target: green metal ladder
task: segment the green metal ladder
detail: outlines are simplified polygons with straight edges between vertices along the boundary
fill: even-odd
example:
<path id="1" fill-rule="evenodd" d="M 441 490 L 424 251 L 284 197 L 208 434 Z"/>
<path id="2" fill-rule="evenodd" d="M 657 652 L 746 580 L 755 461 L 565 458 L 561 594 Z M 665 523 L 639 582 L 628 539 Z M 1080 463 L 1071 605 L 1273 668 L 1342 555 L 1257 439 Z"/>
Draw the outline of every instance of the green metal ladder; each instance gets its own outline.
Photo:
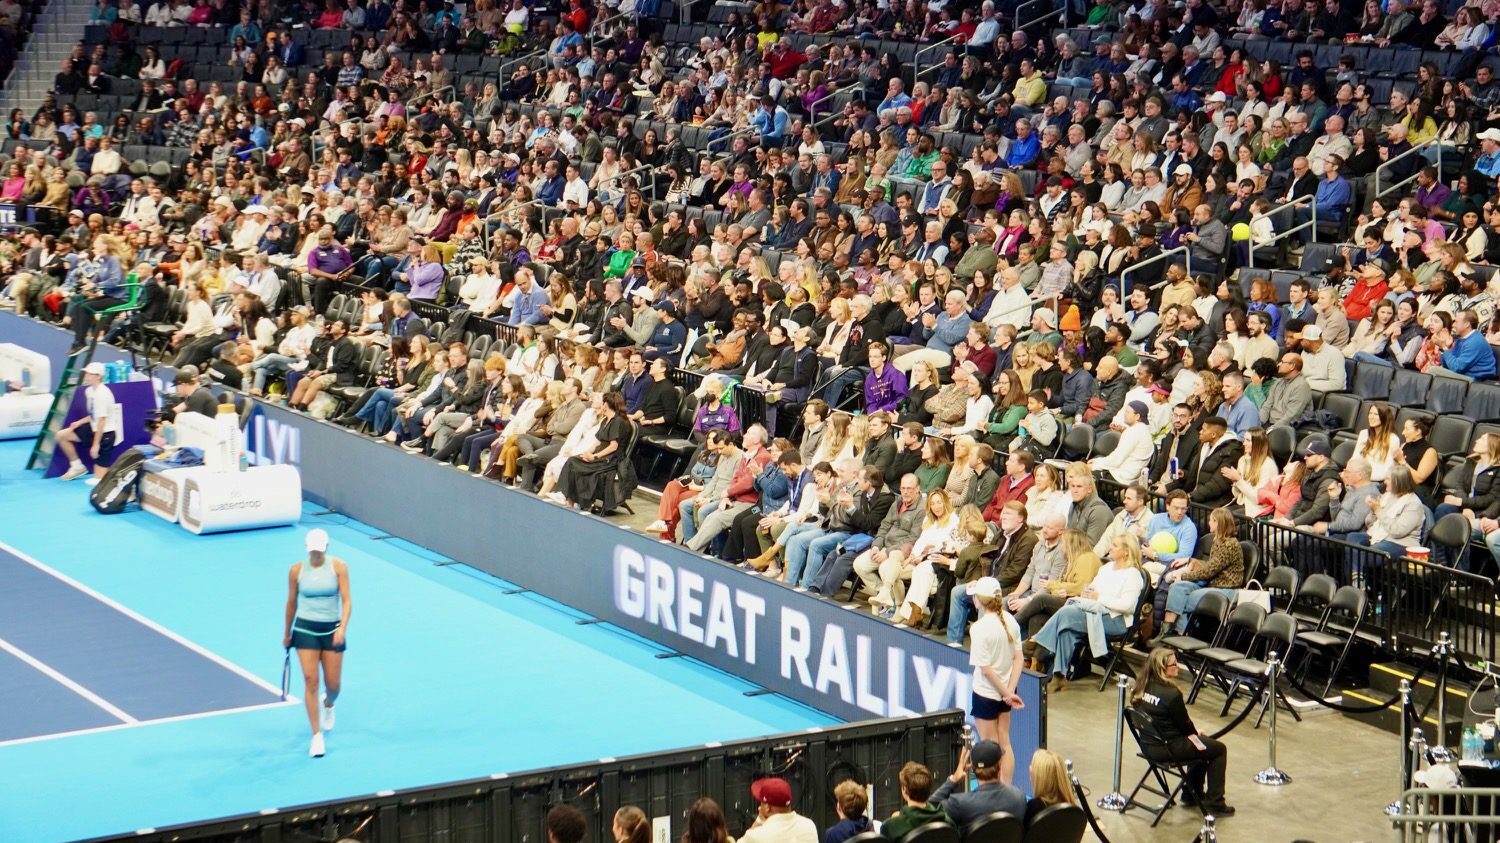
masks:
<path id="1" fill-rule="evenodd" d="M 62 429 L 67 413 L 77 388 L 82 385 L 82 371 L 93 358 L 97 345 L 97 340 L 88 343 L 85 348 L 68 356 L 44 422 L 35 442 L 27 464 L 28 470 L 44 469 L 50 464 L 55 447 L 56 434 Z"/>
<path id="2" fill-rule="evenodd" d="M 50 464 L 55 448 L 56 434 L 62 427 L 77 388 L 82 385 L 82 371 L 92 361 L 99 342 L 99 332 L 96 328 L 91 334 L 85 347 L 69 354 L 52 401 L 27 463 L 28 470 L 44 469 Z M 133 271 L 124 284 L 127 294 L 126 301 L 101 311 L 95 317 L 105 322 L 119 315 L 140 310 L 143 284 Z M 134 348 L 131 352 L 132 368 L 136 368 Z"/>

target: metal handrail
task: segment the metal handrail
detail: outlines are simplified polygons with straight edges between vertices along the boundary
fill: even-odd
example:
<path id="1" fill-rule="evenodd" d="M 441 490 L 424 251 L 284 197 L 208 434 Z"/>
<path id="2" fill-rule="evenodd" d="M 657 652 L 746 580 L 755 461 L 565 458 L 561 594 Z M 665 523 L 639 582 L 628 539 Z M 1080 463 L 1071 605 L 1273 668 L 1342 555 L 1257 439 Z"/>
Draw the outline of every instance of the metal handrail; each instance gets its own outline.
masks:
<path id="1" fill-rule="evenodd" d="M 1067 14 L 1067 3 L 1059 3 L 1056 7 L 1044 13 L 1035 19 L 1024 23 L 1018 23 L 1015 30 L 1024 30 L 1054 15 L 1062 14 L 1062 25 L 1066 28 Z M 1021 12 L 1027 7 L 1041 3 L 1051 3 L 1055 0 L 1026 0 L 1017 6 L 1015 17 L 1017 21 L 1021 21 Z"/>
<path id="2" fill-rule="evenodd" d="M 820 122 L 817 118 L 817 111 L 820 106 L 835 98 L 844 89 L 836 89 L 831 91 L 825 96 L 814 101 L 808 108 L 808 112 L 809 116 L 813 121 L 811 125 L 815 128 Z"/>
<path id="3" fill-rule="evenodd" d="M 544 47 L 513 58 L 505 62 L 502 62 L 496 72 L 497 78 L 502 85 L 510 78 L 507 71 L 518 65 L 541 57 L 545 63 L 546 48 Z"/>
<path id="4" fill-rule="evenodd" d="M 679 3 L 677 7 L 678 19 L 678 24 L 682 26 L 687 18 L 687 10 L 701 0 L 686 0 L 683 2 Z"/>
<path id="5" fill-rule="evenodd" d="M 1380 173 L 1387 167 L 1407 157 L 1418 153 L 1423 149 L 1431 145 L 1435 145 L 1437 149 L 1437 168 L 1441 173 L 1442 159 L 1442 144 L 1437 142 L 1439 138 L 1435 137 L 1416 145 L 1403 153 L 1378 165 L 1374 173 L 1373 192 L 1371 199 L 1376 199 L 1413 181 L 1420 172 L 1421 168 L 1411 176 L 1387 187 L 1383 190 L 1380 185 Z"/>
<path id="6" fill-rule="evenodd" d="M 430 97 L 435 97 L 445 91 L 457 92 L 455 86 L 450 84 L 426 93 L 420 94 L 407 100 L 404 105 L 408 121 L 412 121 L 412 107 L 414 103 L 424 100 Z"/>
<path id="7" fill-rule="evenodd" d="M 913 59 L 913 87 L 922 76 L 939 66 L 936 62 L 930 65 L 925 71 L 921 69 L 921 59 L 922 55 L 954 42 L 958 39 L 959 35 L 953 35 L 946 39 L 922 47 L 915 51 Z"/>
<path id="8" fill-rule="evenodd" d="M 655 169 L 653 165 L 646 164 L 618 174 L 610 179 L 621 186 L 626 178 L 644 172 L 648 172 Z M 655 192 L 653 188 L 651 192 L 651 198 L 655 200 Z"/>
<path id="9" fill-rule="evenodd" d="M 1500 798 L 1500 788 L 1426 788 L 1406 789 L 1398 803 L 1400 810 L 1389 817 L 1400 841 L 1415 841 L 1426 840 L 1433 826 L 1451 826 L 1451 830 L 1489 828 L 1500 826 L 1500 821 L 1491 810 L 1481 810 L 1477 801 L 1484 799 L 1493 805 L 1495 800 Z"/>
<path id="10" fill-rule="evenodd" d="M 1130 295 L 1131 290 L 1127 282 L 1127 277 L 1130 272 L 1166 260 L 1173 255 L 1180 253 L 1184 254 L 1187 273 L 1191 277 L 1191 259 L 1190 248 L 1186 245 L 1182 245 L 1155 256 L 1123 268 L 1120 274 L 1122 300 Z M 1156 289 L 1165 285 L 1165 281 L 1156 284 L 1150 289 Z"/>
<path id="11" fill-rule="evenodd" d="M 1282 232 L 1276 232 L 1270 242 L 1258 246 L 1251 239 L 1247 248 L 1247 269 L 1254 270 L 1254 257 L 1256 248 L 1266 248 L 1294 234 L 1310 227 L 1312 231 L 1312 240 L 1316 243 L 1317 227 L 1317 204 L 1314 197 L 1306 196 L 1291 199 L 1281 205 L 1260 214 L 1252 214 L 1252 224 L 1255 220 L 1273 216 L 1289 209 L 1293 210 L 1302 205 L 1311 205 L 1311 217 L 1309 221 L 1292 227 Z"/>
<path id="12" fill-rule="evenodd" d="M 757 130 L 751 125 L 722 137 L 708 141 L 706 145 L 706 151 L 712 154 L 714 150 L 714 144 L 722 143 L 726 144 L 724 149 L 727 153 L 729 142 L 738 137 L 751 135 L 757 133 Z"/>
<path id="13" fill-rule="evenodd" d="M 480 233 L 484 246 L 484 252 L 487 259 L 491 254 L 492 237 L 491 230 L 491 222 L 500 217 L 509 215 L 535 205 L 545 205 L 542 200 L 535 198 L 519 205 L 492 212 L 484 217 L 479 221 L 483 227 Z"/>

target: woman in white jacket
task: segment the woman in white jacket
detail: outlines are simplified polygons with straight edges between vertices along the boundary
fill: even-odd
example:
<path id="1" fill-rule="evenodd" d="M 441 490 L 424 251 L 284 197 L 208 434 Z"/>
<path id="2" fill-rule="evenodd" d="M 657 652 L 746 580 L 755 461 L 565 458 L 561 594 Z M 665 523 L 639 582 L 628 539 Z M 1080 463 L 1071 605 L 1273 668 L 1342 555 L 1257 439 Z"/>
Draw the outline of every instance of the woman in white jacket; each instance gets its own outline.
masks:
<path id="1" fill-rule="evenodd" d="M 923 566 L 929 555 L 951 555 L 955 560 L 961 548 L 958 544 L 960 518 L 952 505 L 949 495 L 943 489 L 935 489 L 928 495 L 923 529 L 909 551 L 899 560 L 899 564 L 881 565 L 881 589 L 870 601 L 872 605 L 886 607 L 879 615 L 888 619 L 910 619 L 913 615 L 909 608 L 913 603 L 917 604 L 915 617 L 921 617 L 935 580 L 930 564 Z M 912 582 L 909 591 L 903 587 L 902 581 L 908 579 Z M 923 574 L 919 576 L 917 570 L 922 568 Z M 896 615 L 900 606 L 900 618 Z"/>
<path id="2" fill-rule="evenodd" d="M 1132 613 L 1136 611 L 1146 577 L 1141 567 L 1140 543 L 1132 533 L 1121 532 L 1112 539 L 1109 552 L 1109 564 L 1104 565 L 1079 598 L 1072 598 L 1047 622 L 1034 638 L 1036 646 L 1034 666 L 1054 674 L 1047 690 L 1054 692 L 1064 690 L 1075 650 L 1081 645 L 1090 646 L 1088 629 L 1091 616 L 1097 617 L 1105 636 L 1123 634 L 1129 626 Z"/>
<path id="3" fill-rule="evenodd" d="M 1049 517 L 1054 514 L 1060 514 L 1065 520 L 1071 509 L 1071 499 L 1062 482 L 1061 472 L 1054 466 L 1045 462 L 1038 462 L 1033 469 L 1034 483 L 1026 498 L 1027 508 L 1027 526 L 1033 529 L 1040 529 Z"/>
<path id="4" fill-rule="evenodd" d="M 1355 454 L 1367 460 L 1371 466 L 1370 479 L 1378 484 L 1386 482 L 1396 462 L 1396 456 L 1403 445 L 1395 424 L 1395 412 L 1391 404 L 1381 403 L 1372 405 L 1368 411 L 1367 428 L 1360 432 L 1356 441 Z"/>
<path id="5" fill-rule="evenodd" d="M 1415 485 L 1410 472 L 1405 466 L 1395 466 L 1390 472 L 1385 493 L 1378 498 L 1372 496 L 1369 501 L 1371 511 L 1366 520 L 1367 541 L 1361 541 L 1358 534 L 1351 535 L 1349 542 L 1356 544 L 1366 544 L 1395 558 L 1405 555 L 1409 547 L 1421 545 L 1427 513 L 1422 501 L 1415 493 Z"/>
<path id="6" fill-rule="evenodd" d="M 1149 410 L 1144 402 L 1138 400 L 1129 402 L 1124 409 L 1125 426 L 1114 449 L 1107 456 L 1093 458 L 1090 463 L 1092 470 L 1108 472 L 1116 482 L 1126 485 L 1139 481 L 1142 470 L 1147 466 L 1154 452 L 1152 436 L 1146 421 L 1149 417 Z"/>
<path id="7" fill-rule="evenodd" d="M 1253 428 L 1245 433 L 1245 452 L 1234 467 L 1225 466 L 1221 471 L 1222 475 L 1233 484 L 1232 491 L 1236 507 L 1247 517 L 1256 518 L 1274 511 L 1279 486 L 1277 466 L 1270 452 L 1267 435 L 1262 428 Z"/>

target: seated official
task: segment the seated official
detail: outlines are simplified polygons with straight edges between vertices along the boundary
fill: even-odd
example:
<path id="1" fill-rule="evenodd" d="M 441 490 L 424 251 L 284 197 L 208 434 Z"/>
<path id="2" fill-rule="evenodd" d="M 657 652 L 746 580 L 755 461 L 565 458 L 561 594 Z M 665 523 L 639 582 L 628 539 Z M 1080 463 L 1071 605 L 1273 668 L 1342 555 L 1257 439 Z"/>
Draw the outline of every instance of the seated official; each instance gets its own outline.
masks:
<path id="1" fill-rule="evenodd" d="M 1220 741 L 1199 734 L 1188 713 L 1182 692 L 1176 681 L 1180 669 L 1175 652 L 1164 647 L 1152 650 L 1136 678 L 1130 704 L 1150 722 L 1142 732 L 1140 742 L 1143 753 L 1152 761 L 1190 762 L 1188 783 L 1183 792 L 1183 803 L 1187 805 L 1202 804 L 1206 813 L 1221 817 L 1233 815 L 1236 810 L 1225 803 L 1225 782 L 1227 763 L 1227 748 Z"/>

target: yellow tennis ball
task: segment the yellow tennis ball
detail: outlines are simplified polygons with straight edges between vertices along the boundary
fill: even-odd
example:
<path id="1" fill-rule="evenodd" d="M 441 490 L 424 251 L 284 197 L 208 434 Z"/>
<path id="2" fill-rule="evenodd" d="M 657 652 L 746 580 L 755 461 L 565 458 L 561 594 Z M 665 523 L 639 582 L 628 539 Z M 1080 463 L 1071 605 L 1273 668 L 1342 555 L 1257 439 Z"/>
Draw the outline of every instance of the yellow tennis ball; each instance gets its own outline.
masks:
<path id="1" fill-rule="evenodd" d="M 1165 531 L 1161 531 L 1152 536 L 1149 543 L 1153 550 L 1159 554 L 1170 553 L 1176 552 L 1178 548 L 1178 543 L 1174 535 Z"/>

